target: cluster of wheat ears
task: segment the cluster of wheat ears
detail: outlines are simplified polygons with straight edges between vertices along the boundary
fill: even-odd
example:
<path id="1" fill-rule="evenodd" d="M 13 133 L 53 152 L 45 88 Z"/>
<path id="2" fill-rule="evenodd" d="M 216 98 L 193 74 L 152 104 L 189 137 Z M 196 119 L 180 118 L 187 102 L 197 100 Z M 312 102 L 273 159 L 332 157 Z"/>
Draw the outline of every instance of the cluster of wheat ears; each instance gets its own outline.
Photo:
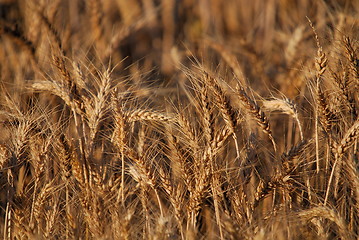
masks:
<path id="1" fill-rule="evenodd" d="M 87 1 L 44 1 L 0 0 L 0 7 L 0 234 L 5 239 L 359 239 L 359 168 L 358 157 L 359 115 L 358 1 L 250 1 L 176 1 L 172 0 L 112 1 L 91 0 Z"/>

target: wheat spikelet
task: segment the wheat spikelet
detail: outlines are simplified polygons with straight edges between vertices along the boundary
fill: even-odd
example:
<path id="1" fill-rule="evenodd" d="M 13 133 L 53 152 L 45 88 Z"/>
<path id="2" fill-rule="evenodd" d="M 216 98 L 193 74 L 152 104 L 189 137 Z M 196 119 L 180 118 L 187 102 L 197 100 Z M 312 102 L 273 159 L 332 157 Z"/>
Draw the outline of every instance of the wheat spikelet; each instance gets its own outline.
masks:
<path id="1" fill-rule="evenodd" d="M 284 168 L 285 173 L 288 174 L 292 169 L 294 162 L 295 159 L 299 157 L 300 154 L 302 154 L 308 142 L 305 140 L 304 140 L 293 146 L 292 147 L 289 151 L 282 154 L 281 157 L 282 161 L 282 165 Z M 294 167 L 295 169 L 295 166 Z"/>
<path id="2" fill-rule="evenodd" d="M 66 65 L 65 59 L 61 56 L 59 57 L 55 55 L 53 55 L 53 61 L 58 70 L 61 74 L 63 78 L 63 85 L 67 87 L 67 88 L 70 93 L 70 99 L 72 100 L 74 99 L 78 101 L 81 99 L 80 95 L 77 89 L 76 83 L 75 83 L 73 78 L 71 74 Z"/>
<path id="3" fill-rule="evenodd" d="M 345 222 L 342 217 L 335 212 L 335 210 L 322 206 L 317 206 L 319 207 L 314 207 L 307 210 L 304 210 L 298 213 L 298 216 L 303 219 L 307 221 L 312 219 L 315 218 L 322 217 L 329 220 L 333 222 L 337 225 L 341 238 L 346 239 L 351 239 L 351 237 L 349 233 L 346 225 Z"/>
<path id="4" fill-rule="evenodd" d="M 191 146 L 190 150 L 194 150 L 195 153 L 199 148 L 198 140 L 196 134 L 196 133 L 191 125 L 191 124 L 188 118 L 181 112 L 177 114 L 177 121 L 180 128 L 183 133 L 184 137 L 185 137 L 189 140 L 189 144 L 187 145 Z"/>
<path id="5" fill-rule="evenodd" d="M 319 86 L 317 96 L 317 100 L 319 116 L 319 120 L 324 130 L 329 135 L 332 128 L 332 124 L 335 118 L 335 116 L 333 112 L 329 109 L 329 106 L 327 102 L 327 98 L 323 92 L 322 91 L 320 87 Z"/>
<path id="6" fill-rule="evenodd" d="M 56 218 L 58 214 L 58 204 L 56 201 L 52 206 L 52 211 L 48 211 L 45 216 L 46 222 L 46 227 L 44 232 L 44 236 L 47 238 L 51 237 L 51 236 L 55 235 L 54 230 L 55 226 Z"/>
<path id="7" fill-rule="evenodd" d="M 224 147 L 226 140 L 230 137 L 232 133 L 231 132 L 228 128 L 229 127 L 224 127 L 223 129 L 219 130 L 217 134 L 214 135 L 216 136 L 215 138 L 211 145 L 213 149 L 213 153 L 216 154 Z"/>
<path id="8" fill-rule="evenodd" d="M 99 129 L 102 121 L 105 116 L 109 111 L 110 105 L 109 107 L 108 102 L 110 97 L 111 89 L 111 78 L 110 74 L 111 74 L 109 69 L 106 69 L 100 76 L 98 89 L 97 94 L 92 96 L 91 100 L 92 104 L 85 104 L 87 119 L 88 125 L 90 129 L 90 139 L 88 145 L 92 146 Z"/>
<path id="9" fill-rule="evenodd" d="M 10 154 L 10 153 L 7 147 L 1 144 L 0 145 L 0 170 L 2 170 L 7 164 L 9 160 Z"/>
<path id="10" fill-rule="evenodd" d="M 159 172 L 159 176 L 161 180 L 161 183 L 169 198 L 174 210 L 175 210 L 175 216 L 179 230 L 180 231 L 182 236 L 183 236 L 183 228 L 182 223 L 183 215 L 182 211 L 183 207 L 183 200 L 181 196 L 181 190 L 178 185 L 175 189 L 172 185 L 169 174 L 166 174 L 162 168 L 160 168 Z"/>
<path id="11" fill-rule="evenodd" d="M 203 125 L 205 140 L 206 138 L 207 143 L 211 143 L 213 141 L 214 133 L 214 123 L 213 112 L 212 107 L 211 107 L 208 93 L 208 89 L 206 87 L 202 87 L 201 91 L 200 92 L 201 101 L 201 105 L 203 113 Z"/>
<path id="12" fill-rule="evenodd" d="M 34 166 L 35 174 L 35 182 L 38 182 L 40 179 L 40 175 L 45 171 L 46 159 L 46 154 L 48 146 L 45 141 L 38 136 L 34 136 L 30 141 L 30 149 L 32 164 Z"/>
<path id="13" fill-rule="evenodd" d="M 335 152 L 337 156 L 337 157 L 341 158 L 345 151 L 346 151 L 354 144 L 357 139 L 359 135 L 359 119 L 357 119 L 353 124 L 345 133 L 343 137 L 338 144 L 336 144 Z"/>
<path id="14" fill-rule="evenodd" d="M 337 87 L 339 88 L 340 94 L 338 94 L 338 98 L 341 99 L 344 104 L 345 109 L 346 108 L 349 108 L 351 113 L 355 116 L 356 116 L 355 103 L 353 98 L 350 93 L 349 86 L 350 85 L 348 76 L 347 71 L 343 71 L 343 73 L 339 73 L 339 74 L 330 69 L 329 69 L 333 79 Z"/>
<path id="15" fill-rule="evenodd" d="M 201 170 L 203 171 L 195 180 L 195 186 L 194 190 L 190 193 L 190 197 L 188 205 L 188 209 L 187 211 L 188 215 L 187 218 L 191 220 L 186 224 L 188 224 L 187 228 L 189 227 L 189 223 L 192 227 L 196 227 L 196 218 L 198 214 L 198 212 L 201 208 L 201 206 L 200 206 L 209 190 L 209 182 L 208 184 L 209 179 L 209 175 L 206 170 Z"/>
<path id="16" fill-rule="evenodd" d="M 168 149 L 171 151 L 167 154 L 173 164 L 173 171 L 174 177 L 181 179 L 183 179 L 188 190 L 191 191 L 193 190 L 192 181 L 191 167 L 192 163 L 188 161 L 186 154 L 181 148 L 177 139 L 174 135 L 174 134 L 169 131 L 165 134 L 167 135 L 168 143 Z"/>
<path id="17" fill-rule="evenodd" d="M 23 213 L 23 209 L 16 209 L 13 211 L 13 215 L 14 227 L 16 230 L 15 229 L 13 235 L 15 238 L 24 239 L 26 236 L 28 239 L 35 238 L 34 234 L 32 233 L 31 232 L 28 225 L 27 226 L 26 218 Z"/>
<path id="18" fill-rule="evenodd" d="M 70 154 L 69 156 L 71 160 L 70 162 L 72 173 L 72 174 L 78 183 L 81 188 L 85 188 L 86 183 L 87 185 L 87 180 L 86 180 L 84 168 L 79 156 L 79 155 L 75 149 L 73 149 Z"/>
<path id="19" fill-rule="evenodd" d="M 80 196 L 80 201 L 82 208 L 84 212 L 84 217 L 89 229 L 89 231 L 93 237 L 98 237 L 103 235 L 104 231 L 102 223 L 104 220 L 102 215 L 101 208 L 103 208 L 103 205 L 99 202 L 103 202 L 101 195 L 93 191 L 89 188 L 85 188 L 87 189 L 83 189 L 83 191 L 81 195 Z"/>
<path id="20" fill-rule="evenodd" d="M 354 124 L 347 130 L 342 139 L 339 143 L 334 143 L 334 147 L 335 161 L 333 165 L 331 173 L 328 181 L 328 185 L 325 197 L 324 204 L 324 205 L 327 203 L 329 195 L 330 189 L 334 174 L 337 173 L 337 178 L 341 177 L 339 175 L 340 169 L 338 170 L 339 167 L 337 165 L 341 167 L 343 155 L 345 151 L 346 151 L 354 144 L 357 139 L 359 135 L 359 119 L 354 122 Z M 338 179 L 334 187 L 335 187 L 336 190 L 336 187 L 338 183 Z"/>
<path id="21" fill-rule="evenodd" d="M 197 223 L 196 219 L 202 203 L 209 191 L 210 187 L 211 176 L 213 168 L 211 166 L 213 160 L 214 154 L 213 149 L 211 145 L 207 145 L 204 149 L 203 155 L 198 158 L 200 159 L 195 160 L 195 164 L 194 168 L 198 174 L 194 176 L 194 185 L 193 189 L 190 193 L 189 197 L 189 201 L 187 211 L 187 218 L 189 219 L 187 223 L 187 229 L 191 226 L 195 228 Z"/>
<path id="22" fill-rule="evenodd" d="M 71 155 L 72 149 L 71 151 L 70 146 L 64 134 L 61 134 L 60 139 L 59 137 L 60 144 L 61 150 L 60 148 L 61 153 L 59 158 L 63 175 L 62 176 L 66 179 L 69 179 L 71 175 L 72 166 L 71 165 Z M 68 184 L 68 180 L 64 181 Z"/>
<path id="23" fill-rule="evenodd" d="M 12 226 L 12 208 L 10 202 L 7 202 L 5 214 L 5 218 L 4 231 L 4 239 L 8 239 L 10 240 L 12 235 L 12 230 L 11 232 Z"/>
<path id="24" fill-rule="evenodd" d="M 317 78 L 319 78 L 323 75 L 327 68 L 327 64 L 328 60 L 325 53 L 323 51 L 321 46 L 319 45 L 320 46 L 317 52 L 317 56 L 315 60 L 315 64 L 317 72 Z"/>
<path id="25" fill-rule="evenodd" d="M 258 105 L 250 98 L 242 87 L 237 86 L 237 95 L 240 100 L 244 106 L 245 108 L 251 116 L 257 123 L 266 134 L 267 134 L 273 145 L 274 150 L 276 151 L 276 146 L 270 127 L 269 122 L 267 118 Z"/>
<path id="26" fill-rule="evenodd" d="M 344 160 L 343 169 L 343 175 L 347 177 L 349 181 L 349 185 L 351 186 L 354 196 L 355 194 L 356 202 L 354 206 L 357 212 L 359 209 L 359 201 L 358 203 L 359 197 L 359 179 L 357 176 L 357 169 L 353 160 L 353 159 L 348 158 Z"/>
<path id="27" fill-rule="evenodd" d="M 314 34 L 315 40 L 316 40 L 317 50 L 317 55 L 315 59 L 316 74 L 317 78 L 317 82 L 318 82 L 320 77 L 322 77 L 327 68 L 327 66 L 328 60 L 326 55 L 323 51 L 323 49 L 320 43 L 318 35 L 314 26 L 310 19 L 307 16 L 307 19 Z"/>
<path id="28" fill-rule="evenodd" d="M 237 115 L 235 111 L 230 103 L 229 99 L 225 94 L 223 90 L 215 78 L 213 78 L 206 73 L 204 73 L 205 75 L 204 79 L 204 83 L 208 83 L 210 85 L 215 96 L 216 102 L 218 105 L 219 109 L 221 112 L 224 120 L 227 125 L 232 132 L 234 134 L 237 123 Z"/>
<path id="29" fill-rule="evenodd" d="M 132 169 L 135 170 L 131 172 L 133 177 L 135 177 L 139 183 L 144 184 L 144 188 L 141 190 L 146 190 L 147 185 L 151 187 L 155 193 L 159 205 L 161 216 L 163 216 L 163 212 L 162 205 L 160 198 L 157 191 L 157 186 L 156 179 L 153 173 L 150 169 L 148 165 L 146 163 L 144 159 L 144 156 L 137 156 L 136 152 L 134 151 L 130 148 L 126 148 L 125 150 L 126 154 L 136 165 L 136 169 Z"/>
<path id="30" fill-rule="evenodd" d="M 262 180 L 260 180 L 256 188 L 254 196 L 254 202 L 252 208 L 252 209 L 256 208 L 261 200 L 268 194 L 269 194 L 272 190 L 271 186 L 266 183 Z"/>
<path id="31" fill-rule="evenodd" d="M 38 223 L 42 223 L 41 222 L 43 211 L 43 205 L 47 199 L 54 190 L 56 188 L 52 185 L 54 184 L 53 182 L 49 182 L 42 188 L 40 193 L 37 198 L 34 205 L 34 216 Z"/>
<path id="32" fill-rule="evenodd" d="M 350 68 L 352 73 L 354 77 L 354 81 L 355 83 L 354 87 L 357 88 L 358 84 L 359 74 L 359 69 L 358 58 L 352 42 L 350 38 L 348 37 L 344 37 L 343 42 L 345 48 L 345 52 L 348 60 L 350 64 Z"/>

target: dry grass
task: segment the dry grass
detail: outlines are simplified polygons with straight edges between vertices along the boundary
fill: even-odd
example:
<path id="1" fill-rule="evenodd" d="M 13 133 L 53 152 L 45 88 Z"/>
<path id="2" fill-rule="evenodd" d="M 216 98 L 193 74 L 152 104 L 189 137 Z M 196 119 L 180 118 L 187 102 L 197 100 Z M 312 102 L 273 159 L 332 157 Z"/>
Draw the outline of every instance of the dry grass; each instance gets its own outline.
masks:
<path id="1" fill-rule="evenodd" d="M 40 1 L 0 0 L 0 234 L 3 239 L 359 239 L 359 164 L 358 159 L 359 117 L 359 69 L 358 60 L 359 1 L 267 1 L 253 0 L 205 1 L 144 0 L 124 1 Z"/>

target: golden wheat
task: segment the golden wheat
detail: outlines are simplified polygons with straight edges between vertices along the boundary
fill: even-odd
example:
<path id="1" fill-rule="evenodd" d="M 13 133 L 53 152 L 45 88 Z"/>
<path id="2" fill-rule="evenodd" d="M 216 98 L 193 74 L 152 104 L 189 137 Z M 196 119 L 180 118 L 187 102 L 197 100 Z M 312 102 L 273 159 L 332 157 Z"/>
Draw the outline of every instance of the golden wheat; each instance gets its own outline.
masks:
<path id="1" fill-rule="evenodd" d="M 149 0 L 119 1 L 31 1 L 0 0 L 0 235 L 5 239 L 329 239 L 357 239 L 359 235 L 359 198 L 358 139 L 359 134 L 358 61 L 359 5 L 354 1 L 304 1 L 275 0 L 263 4 L 260 0 L 200 1 Z"/>

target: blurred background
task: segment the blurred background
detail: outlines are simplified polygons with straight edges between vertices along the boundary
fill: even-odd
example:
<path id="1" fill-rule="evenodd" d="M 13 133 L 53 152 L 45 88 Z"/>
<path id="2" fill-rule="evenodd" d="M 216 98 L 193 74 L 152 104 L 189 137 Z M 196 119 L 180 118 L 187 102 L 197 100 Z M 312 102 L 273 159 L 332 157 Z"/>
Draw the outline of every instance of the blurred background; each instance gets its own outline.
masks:
<path id="1" fill-rule="evenodd" d="M 298 94 L 313 63 L 312 59 L 316 51 L 315 39 L 307 18 L 312 21 L 321 39 L 322 45 L 335 44 L 345 35 L 357 36 L 359 1 L 343 0 L 338 1 L 308 0 L 293 1 L 289 0 L 180 0 L 110 0 L 106 1 L 96 0 L 83 1 L 77 0 L 66 1 L 62 0 L 47 1 L 41 0 L 0 0 L 0 24 L 3 36 L 0 41 L 1 81 L 5 84 L 22 84 L 22 79 L 30 79 L 33 73 L 31 65 L 18 63 L 27 63 L 32 56 L 38 66 L 48 74 L 52 51 L 51 42 L 58 41 L 63 49 L 65 56 L 80 62 L 90 62 L 98 68 L 109 64 L 116 65 L 116 70 L 119 76 L 131 76 L 133 80 L 151 84 L 155 83 L 168 88 L 176 87 L 181 78 L 180 66 L 191 66 L 191 56 L 218 72 L 229 74 L 234 71 L 228 67 L 228 58 L 240 68 L 242 77 L 256 90 L 261 91 L 271 89 L 279 90 L 293 97 Z M 8 39 L 17 35 L 21 39 L 15 42 Z M 27 54 L 24 48 L 32 52 L 33 56 Z M 146 74 L 145 80 L 138 76 Z M 20 66 L 24 71 L 17 71 Z"/>

